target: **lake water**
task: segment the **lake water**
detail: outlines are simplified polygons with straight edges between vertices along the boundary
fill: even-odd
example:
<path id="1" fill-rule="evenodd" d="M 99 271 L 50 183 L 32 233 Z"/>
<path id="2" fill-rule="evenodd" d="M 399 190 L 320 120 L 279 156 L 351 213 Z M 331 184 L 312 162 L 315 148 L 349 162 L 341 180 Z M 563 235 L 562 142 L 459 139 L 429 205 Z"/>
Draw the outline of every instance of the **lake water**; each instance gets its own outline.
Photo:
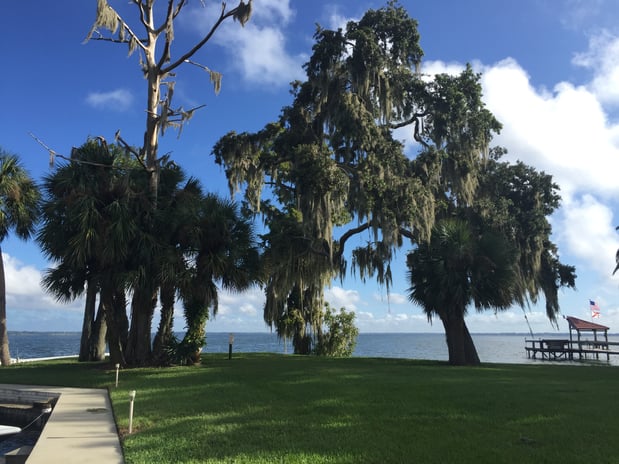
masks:
<path id="1" fill-rule="evenodd" d="M 448 355 L 444 334 L 412 333 L 363 333 L 359 335 L 353 356 L 366 357 L 401 358 L 431 360 L 448 360 Z M 10 351 L 13 358 L 26 359 L 76 355 L 79 350 L 80 334 L 76 332 L 9 332 Z M 525 350 L 525 338 L 531 338 L 525 334 L 472 334 L 481 361 L 485 363 L 535 363 L 546 362 L 527 358 Z M 286 344 L 273 333 L 234 333 L 233 352 L 251 352 L 292 353 L 290 341 Z M 207 333 L 207 345 L 204 351 L 208 353 L 229 353 L 229 333 Z M 569 338 L 569 334 L 537 334 L 535 338 Z M 619 357 L 615 356 L 609 363 L 604 360 L 604 364 L 619 365 Z"/>

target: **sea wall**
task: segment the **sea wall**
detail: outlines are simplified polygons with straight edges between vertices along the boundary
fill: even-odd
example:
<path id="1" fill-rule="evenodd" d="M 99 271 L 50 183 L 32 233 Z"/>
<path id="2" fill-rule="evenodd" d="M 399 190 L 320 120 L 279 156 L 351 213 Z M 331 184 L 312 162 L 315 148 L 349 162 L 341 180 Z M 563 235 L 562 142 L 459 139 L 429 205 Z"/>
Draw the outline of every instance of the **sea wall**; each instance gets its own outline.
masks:
<path id="1" fill-rule="evenodd" d="M 53 406 L 60 395 L 56 393 L 41 391 L 22 390 L 14 389 L 0 388 L 0 403 L 25 404 L 41 403 L 50 402 Z"/>

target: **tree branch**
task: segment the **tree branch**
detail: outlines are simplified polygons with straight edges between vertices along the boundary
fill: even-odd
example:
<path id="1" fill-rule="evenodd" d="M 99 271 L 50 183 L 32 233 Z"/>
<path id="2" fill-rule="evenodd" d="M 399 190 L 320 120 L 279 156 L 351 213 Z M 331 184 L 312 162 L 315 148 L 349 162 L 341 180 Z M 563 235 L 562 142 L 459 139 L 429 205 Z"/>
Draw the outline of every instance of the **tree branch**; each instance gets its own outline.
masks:
<path id="1" fill-rule="evenodd" d="M 174 0 L 168 0 L 168 8 L 166 16 L 166 19 L 162 25 L 155 31 L 155 35 L 158 35 L 165 30 L 168 31 L 173 27 L 174 15 Z M 164 49 L 161 55 L 161 57 L 158 63 L 160 70 L 163 64 L 170 61 L 170 55 L 171 43 L 172 39 L 167 31 L 164 45 Z"/>
<path id="2" fill-rule="evenodd" d="M 140 21 L 144 26 L 147 30 L 151 30 L 146 20 L 146 15 L 144 7 L 142 0 L 133 0 L 134 2 L 138 7 L 140 14 Z"/>
<path id="3" fill-rule="evenodd" d="M 181 0 L 177 6 L 175 10 L 173 15 L 173 19 L 175 19 L 178 15 L 182 9 L 185 5 L 186 4 L 186 0 Z M 202 6 L 205 7 L 204 2 L 203 0 L 202 1 Z"/>
<path id="4" fill-rule="evenodd" d="M 410 239 L 411 241 L 416 242 L 416 238 L 414 233 L 411 231 L 407 229 L 401 227 L 399 230 L 400 234 L 405 237 Z"/>
<path id="5" fill-rule="evenodd" d="M 164 75 L 172 71 L 194 55 L 204 44 L 210 40 L 214 33 L 225 19 L 235 15 L 239 11 L 239 7 L 234 8 L 227 13 L 225 13 L 226 4 L 222 2 L 222 10 L 218 19 L 211 29 L 200 42 L 199 42 L 192 48 L 177 60 L 166 67 L 160 69 L 160 74 Z"/>
<path id="6" fill-rule="evenodd" d="M 130 44 L 131 41 L 127 39 L 123 39 L 123 40 L 111 37 L 106 37 L 102 35 L 99 31 L 94 31 L 100 36 L 96 37 L 92 37 L 91 40 L 100 41 L 105 41 L 113 43 L 126 44 Z M 141 39 L 137 41 L 143 46 L 146 41 L 146 39 Z"/>
<path id="7" fill-rule="evenodd" d="M 395 124 L 390 123 L 388 128 L 395 129 L 396 129 L 404 127 L 414 123 L 421 118 L 427 116 L 428 112 L 425 112 L 421 113 L 416 113 L 409 119 L 405 121 Z"/>
<path id="8" fill-rule="evenodd" d="M 353 236 L 362 232 L 366 230 L 370 227 L 370 223 L 367 222 L 355 228 L 347 230 L 340 238 L 338 241 L 339 247 L 338 252 L 334 256 L 334 263 L 337 259 L 339 261 L 343 255 L 346 241 Z"/>
<path id="9" fill-rule="evenodd" d="M 117 12 L 112 8 L 108 5 L 107 6 L 115 16 L 117 21 L 120 23 L 119 27 L 125 30 L 142 49 L 146 53 L 146 47 L 141 39 L 138 38 L 138 37 L 129 26 Z M 97 32 L 101 37 L 95 38 L 95 40 L 106 40 L 103 36 L 96 28 L 97 22 L 95 24 L 84 41 L 86 42 L 91 39 L 93 33 Z M 108 41 L 123 43 L 130 43 L 130 40 L 111 39 Z M 142 13 L 141 3 L 137 3 L 140 7 Z M 109 31 L 113 36 L 114 32 Z M 142 22 L 144 23 L 144 18 L 142 18 Z"/>
<path id="10" fill-rule="evenodd" d="M 120 142 L 127 152 L 133 154 L 136 159 L 144 169 L 148 171 L 146 164 L 145 164 L 143 159 L 139 152 L 137 151 L 122 138 L 120 134 L 120 130 L 115 133 L 115 141 Z"/>
<path id="11" fill-rule="evenodd" d="M 54 167 L 55 158 L 59 158 L 72 163 L 94 166 L 98 167 L 111 168 L 113 169 L 118 167 L 113 165 L 75 159 L 73 156 L 68 156 L 60 154 L 51 148 L 42 141 L 31 132 L 27 133 L 48 152 L 50 156 L 50 168 Z M 104 146 L 107 150 L 107 143 L 102 136 L 95 137 L 100 141 L 102 146 Z M 72 152 L 77 148 L 73 148 Z"/>

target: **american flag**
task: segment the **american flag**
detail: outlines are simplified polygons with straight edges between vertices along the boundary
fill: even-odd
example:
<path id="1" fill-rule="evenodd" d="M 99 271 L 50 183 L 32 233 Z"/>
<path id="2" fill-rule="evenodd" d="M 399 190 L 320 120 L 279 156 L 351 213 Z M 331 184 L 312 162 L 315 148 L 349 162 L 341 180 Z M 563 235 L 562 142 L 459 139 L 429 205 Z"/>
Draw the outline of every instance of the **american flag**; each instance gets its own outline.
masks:
<path id="1" fill-rule="evenodd" d="M 590 304 L 591 316 L 593 318 L 599 318 L 600 316 L 600 309 L 598 305 L 592 300 L 590 300 Z"/>

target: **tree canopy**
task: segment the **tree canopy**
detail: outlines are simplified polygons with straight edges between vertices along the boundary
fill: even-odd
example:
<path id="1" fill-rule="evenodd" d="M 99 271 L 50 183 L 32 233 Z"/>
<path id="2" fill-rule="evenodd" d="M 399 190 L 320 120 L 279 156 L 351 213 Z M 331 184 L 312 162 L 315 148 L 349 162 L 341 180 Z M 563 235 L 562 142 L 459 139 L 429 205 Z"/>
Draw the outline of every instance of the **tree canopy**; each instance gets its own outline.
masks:
<path id="1" fill-rule="evenodd" d="M 45 272 L 44 285 L 59 298 L 69 300 L 91 290 L 99 295 L 107 329 L 107 336 L 112 362 L 131 365 L 166 362 L 167 349 L 173 340 L 172 317 L 176 296 L 184 303 L 187 328 L 186 344 L 191 344 L 194 353 L 204 346 L 204 326 L 210 310 L 217 311 L 218 286 L 233 290 L 245 289 L 259 281 L 259 252 L 254 239 L 253 226 L 240 216 L 235 203 L 204 194 L 197 180 L 187 177 L 178 165 L 170 163 L 161 169 L 157 208 L 152 210 L 148 190 L 148 174 L 118 146 L 108 145 L 100 140 L 91 140 L 74 150 L 72 162 L 66 163 L 44 179 L 43 223 L 37 238 L 44 252 L 57 265 Z M 145 334 L 137 328 L 146 307 L 151 317 L 159 301 L 161 308 L 161 321 L 153 344 L 151 331 Z M 85 328 L 95 322 L 94 306 L 85 308 Z M 97 340 L 82 340 L 87 353 L 93 353 Z M 131 322 L 128 317 L 126 295 L 130 297 Z M 89 332 L 101 334 L 97 327 Z"/>
<path id="2" fill-rule="evenodd" d="M 115 356 L 118 362 L 140 365 L 151 362 L 151 327 L 158 291 L 159 272 L 161 268 L 154 238 L 158 233 L 156 219 L 159 199 L 164 195 L 162 173 L 170 167 L 170 155 L 158 156 L 159 138 L 170 128 L 181 130 L 183 126 L 201 106 L 187 109 L 173 105 L 176 72 L 184 65 L 193 65 L 207 72 L 216 92 L 220 91 L 222 77 L 220 73 L 192 60 L 193 56 L 208 43 L 225 20 L 232 19 L 244 26 L 251 17 L 252 0 L 240 1 L 236 7 L 228 9 L 226 3 L 221 3 L 221 10 L 211 26 L 196 43 L 181 51 L 177 55 L 172 53 L 175 36 L 174 32 L 177 18 L 189 3 L 185 0 L 169 0 L 164 7 L 157 9 L 155 0 L 134 0 L 130 2 L 135 8 L 134 21 L 124 18 L 105 0 L 97 0 L 96 18 L 84 41 L 95 40 L 127 45 L 130 55 L 136 53 L 139 58 L 139 66 L 146 82 L 145 132 L 142 146 L 136 147 L 124 140 L 119 129 L 114 140 L 137 164 L 148 176 L 148 182 L 142 186 L 150 205 L 150 211 L 144 211 L 141 227 L 143 234 L 135 255 L 142 259 L 136 266 L 138 270 L 132 277 L 133 296 L 129 331 L 125 349 L 120 347 L 124 342 L 115 343 Z M 166 307 L 164 321 L 171 322 L 168 306 L 174 295 L 164 290 L 163 295 Z M 160 327 L 169 339 L 171 328 Z M 122 328 L 110 327 L 108 322 L 108 328 L 115 332 L 123 332 Z M 161 347 L 162 340 L 158 336 L 156 346 Z"/>
<path id="3" fill-rule="evenodd" d="M 395 250 L 407 241 L 415 249 L 429 245 L 435 221 L 458 217 L 466 221 L 481 220 L 501 213 L 504 223 L 489 225 L 487 234 L 517 240 L 514 256 L 519 260 L 513 265 L 514 290 L 506 289 L 515 303 L 535 302 L 541 293 L 546 297 L 549 318 L 553 318 L 558 309 L 556 290 L 560 285 L 573 284 L 572 269 L 559 264 L 546 217 L 559 203 L 549 177 L 538 176 L 526 166 L 502 167 L 492 157 L 502 150 L 491 148 L 493 135 L 501 131 L 501 125 L 483 103 L 480 76 L 468 65 L 460 74 L 428 76 L 419 73 L 422 55 L 417 24 L 397 2 L 391 1 L 383 8 L 368 11 L 359 21 L 349 21 L 344 29 L 332 30 L 317 27 L 312 55 L 305 66 L 306 80 L 292 83 L 292 103 L 282 109 L 281 117 L 254 134 L 230 132 L 219 140 L 213 150 L 217 162 L 225 167 L 231 192 L 243 191 L 247 210 L 261 215 L 269 228 L 262 238 L 269 267 L 264 313 L 265 321 L 285 335 L 291 329 L 280 321 L 300 320 L 291 314 L 300 314 L 305 324 L 296 324 L 297 350 L 308 351 L 308 336 L 318 332 L 324 287 L 351 270 L 363 280 L 375 278 L 389 289 L 392 277 L 390 264 Z M 504 177 L 517 176 L 517 169 L 533 186 L 528 190 L 513 192 Z M 417 153 L 411 154 L 396 137 L 395 130 L 407 127 Z M 499 187 L 500 205 L 492 211 L 490 190 L 496 180 L 506 181 Z M 346 249 L 350 238 L 368 231 L 367 244 Z M 525 219 L 526 201 L 537 201 L 534 215 Z M 472 223 L 472 240 L 481 229 Z"/>
<path id="4" fill-rule="evenodd" d="M 38 219 L 40 194 L 37 186 L 28 173 L 22 166 L 18 157 L 8 153 L 0 148 L 0 244 L 12 232 L 21 239 L 28 239 L 34 231 L 35 225 Z M 6 287 L 2 252 L 0 247 L 0 365 L 6 366 L 10 364 L 10 355 L 6 314 Z"/>

